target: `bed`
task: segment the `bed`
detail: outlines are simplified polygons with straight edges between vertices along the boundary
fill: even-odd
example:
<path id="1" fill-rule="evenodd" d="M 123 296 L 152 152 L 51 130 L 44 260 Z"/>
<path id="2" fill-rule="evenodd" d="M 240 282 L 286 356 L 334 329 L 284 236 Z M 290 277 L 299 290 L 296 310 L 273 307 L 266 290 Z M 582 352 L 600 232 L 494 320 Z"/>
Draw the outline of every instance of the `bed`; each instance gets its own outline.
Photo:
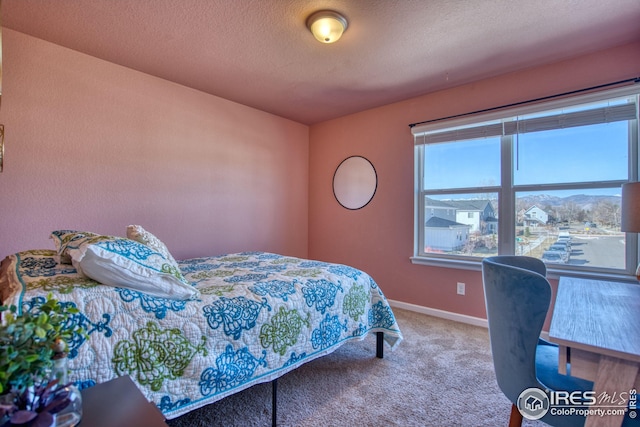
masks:
<path id="1" fill-rule="evenodd" d="M 376 282 L 363 271 L 344 265 L 303 259 L 264 252 L 248 252 L 175 261 L 184 280 L 196 295 L 166 298 L 131 288 L 104 284 L 88 277 L 83 264 L 63 262 L 64 253 L 58 243 L 57 250 L 44 249 L 23 251 L 9 256 L 2 262 L 0 273 L 0 292 L 5 304 L 13 304 L 25 310 L 37 309 L 49 293 L 62 302 L 76 306 L 80 312 L 69 321 L 84 324 L 89 338 L 78 336 L 69 345 L 69 378 L 81 387 L 87 387 L 128 374 L 137 384 L 147 399 L 155 403 L 167 419 L 171 419 L 259 383 L 272 381 L 305 363 L 332 352 L 348 341 L 362 339 L 370 333 L 378 333 L 380 348 L 383 340 L 393 349 L 401 342 L 402 335 L 390 306 Z M 74 252 L 70 245 L 64 249 Z"/>

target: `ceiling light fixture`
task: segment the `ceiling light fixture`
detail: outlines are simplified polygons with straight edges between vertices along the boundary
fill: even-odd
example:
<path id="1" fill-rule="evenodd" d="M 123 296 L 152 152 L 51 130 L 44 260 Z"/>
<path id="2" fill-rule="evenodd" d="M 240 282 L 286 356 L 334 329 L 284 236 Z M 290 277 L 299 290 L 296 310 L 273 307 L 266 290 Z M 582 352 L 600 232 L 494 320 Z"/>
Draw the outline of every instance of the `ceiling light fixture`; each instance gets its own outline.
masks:
<path id="1" fill-rule="evenodd" d="M 306 24 L 311 32 L 318 41 L 329 44 L 338 41 L 343 33 L 347 29 L 348 25 L 347 19 L 337 12 L 329 10 L 322 10 L 314 13 L 308 17 Z"/>

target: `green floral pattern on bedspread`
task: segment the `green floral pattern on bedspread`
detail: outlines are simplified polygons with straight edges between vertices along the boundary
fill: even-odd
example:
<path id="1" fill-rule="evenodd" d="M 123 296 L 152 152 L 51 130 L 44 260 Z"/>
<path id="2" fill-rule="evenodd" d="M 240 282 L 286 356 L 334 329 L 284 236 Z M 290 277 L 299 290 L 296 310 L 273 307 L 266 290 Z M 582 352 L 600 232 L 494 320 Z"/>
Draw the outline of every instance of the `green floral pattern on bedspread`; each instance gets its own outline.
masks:
<path id="1" fill-rule="evenodd" d="M 115 370 L 118 375 L 128 374 L 135 377 L 139 384 L 150 386 L 151 390 L 159 391 L 165 379 L 173 380 L 182 376 L 185 369 L 197 353 L 202 353 L 205 357 L 207 353 L 205 347 L 206 337 L 202 336 L 200 345 L 193 345 L 178 328 L 162 330 L 155 322 L 148 322 L 147 326 L 137 330 L 132 334 L 133 340 L 123 340 L 117 343 L 115 347 L 112 362 Z"/>
<path id="2" fill-rule="evenodd" d="M 36 280 L 29 280 L 26 284 L 28 290 L 37 289 L 41 289 L 47 292 L 52 291 L 56 291 L 60 293 L 70 293 L 76 287 L 90 287 L 99 286 L 99 283 L 87 277 L 79 277 L 75 269 L 71 265 L 58 263 L 57 253 L 53 250 L 32 250 L 22 252 L 21 267 L 27 276 L 34 278 L 42 277 Z"/>
<path id="3" fill-rule="evenodd" d="M 262 325 L 260 332 L 260 341 L 262 346 L 266 348 L 271 346 L 275 352 L 283 356 L 288 348 L 296 343 L 304 325 L 310 327 L 310 314 L 307 312 L 307 319 L 303 318 L 297 310 L 287 310 L 281 306 L 279 310 L 270 323 Z"/>
<path id="4" fill-rule="evenodd" d="M 74 304 L 80 312 L 78 320 L 93 326 L 88 339 L 75 343 L 73 356 L 70 360 L 70 378 L 80 384 L 102 383 L 120 375 L 129 375 L 140 387 L 147 398 L 155 403 L 169 419 L 210 403 L 258 383 L 269 381 L 313 359 L 330 353 L 349 340 L 364 338 L 370 332 L 384 332 L 385 340 L 394 348 L 403 338 L 386 299 L 374 280 L 365 273 L 352 267 L 261 252 L 231 254 L 218 257 L 197 258 L 177 262 L 184 277 L 201 291 L 200 300 L 181 301 L 158 298 L 132 290 L 105 286 L 79 275 L 71 265 L 59 263 L 55 251 L 37 250 L 10 255 L 9 281 L 14 293 L 10 302 L 29 310 L 32 303 L 52 291 L 59 300 Z M 361 363 L 372 363 L 369 358 Z"/>

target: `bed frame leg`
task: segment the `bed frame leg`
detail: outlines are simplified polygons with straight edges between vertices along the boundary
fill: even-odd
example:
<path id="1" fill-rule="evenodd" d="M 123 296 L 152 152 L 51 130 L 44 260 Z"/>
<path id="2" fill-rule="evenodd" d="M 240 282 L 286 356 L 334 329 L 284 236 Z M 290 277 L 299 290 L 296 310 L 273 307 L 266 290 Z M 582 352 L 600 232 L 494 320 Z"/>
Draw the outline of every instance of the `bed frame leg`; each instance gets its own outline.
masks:
<path id="1" fill-rule="evenodd" d="M 277 378 L 271 381 L 272 387 L 272 427 L 277 427 Z M 383 358 L 383 347 L 384 339 L 383 341 L 384 333 L 382 332 L 376 332 L 376 358 Z"/>
<path id="2" fill-rule="evenodd" d="M 277 425 L 277 379 L 275 379 L 271 382 L 272 384 L 272 427 L 276 427 Z"/>

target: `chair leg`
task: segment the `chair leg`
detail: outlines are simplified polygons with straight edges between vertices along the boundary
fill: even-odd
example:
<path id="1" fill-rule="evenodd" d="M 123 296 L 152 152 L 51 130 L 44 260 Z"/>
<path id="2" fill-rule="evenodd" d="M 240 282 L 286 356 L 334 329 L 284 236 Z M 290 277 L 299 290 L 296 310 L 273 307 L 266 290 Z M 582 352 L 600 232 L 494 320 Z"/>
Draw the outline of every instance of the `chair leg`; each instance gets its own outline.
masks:
<path id="1" fill-rule="evenodd" d="M 515 404 L 512 404 L 510 417 L 509 422 L 509 427 L 521 427 L 523 419 L 522 415 L 518 409 Z"/>

